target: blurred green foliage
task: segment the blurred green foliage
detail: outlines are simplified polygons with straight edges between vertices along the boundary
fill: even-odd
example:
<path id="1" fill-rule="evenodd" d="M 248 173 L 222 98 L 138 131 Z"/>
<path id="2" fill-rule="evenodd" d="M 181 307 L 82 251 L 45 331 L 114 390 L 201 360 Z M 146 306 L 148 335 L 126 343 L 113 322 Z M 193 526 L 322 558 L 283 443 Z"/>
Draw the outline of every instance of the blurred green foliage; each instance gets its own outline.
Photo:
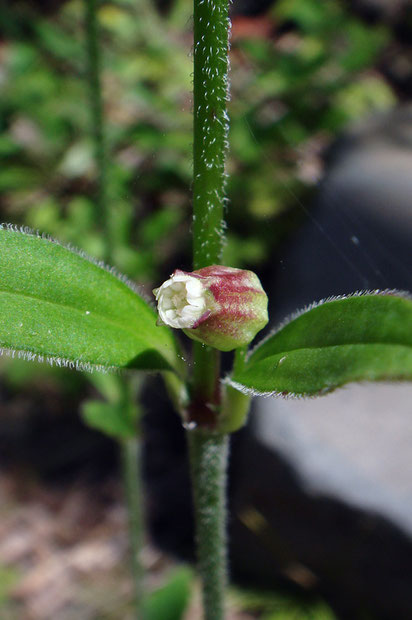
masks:
<path id="1" fill-rule="evenodd" d="M 269 37 L 235 39 L 232 56 L 231 151 L 232 155 L 229 194 L 231 209 L 229 213 L 229 263 L 257 263 L 265 261 L 273 248 L 295 223 L 301 212 L 300 201 L 305 202 L 309 192 L 319 179 L 322 170 L 321 155 L 323 150 L 348 122 L 358 120 L 375 110 L 390 106 L 395 99 L 389 88 L 373 69 L 373 63 L 389 39 L 384 27 L 369 27 L 349 15 L 338 0 L 328 0 L 319 3 L 313 0 L 279 0 L 272 11 L 273 35 Z M 243 241 L 246 219 L 248 240 L 258 239 L 262 252 L 253 247 L 233 244 L 233 238 Z"/>
<path id="2" fill-rule="evenodd" d="M 235 266 L 261 269 L 300 217 L 300 210 L 322 173 L 321 152 L 347 123 L 394 104 L 394 94 L 376 69 L 376 60 L 389 41 L 389 32 L 382 26 L 367 26 L 352 16 L 339 0 L 278 0 L 267 16 L 264 29 L 242 30 L 234 21 L 231 60 L 231 120 L 227 218 L 228 234 L 224 263 Z M 149 290 L 176 267 L 189 268 L 190 252 L 192 115 L 191 110 L 191 2 L 175 0 L 168 15 L 158 16 L 150 0 L 110 0 L 101 3 L 99 14 L 103 46 L 103 87 L 109 160 L 108 188 L 111 208 L 112 256 L 117 268 Z M 87 80 L 83 1 L 79 0 L 57 3 L 52 12 L 42 14 L 40 3 L 18 0 L 0 4 L 0 85 L 0 220 L 25 224 L 80 247 L 99 259 L 105 252 L 95 201 L 96 181 Z M 3 360 L 1 365 L 13 390 L 27 382 L 40 383 L 46 375 L 68 392 L 85 385 L 83 377 L 70 372 Z M 260 613 L 267 620 L 294 618 L 333 620 L 330 610 L 319 603 L 309 609 L 300 607 L 295 601 L 274 598 L 264 604 L 244 600 L 244 607 Z M 189 577 L 182 573 L 169 583 L 152 608 L 161 610 L 176 598 L 176 619 L 186 603 Z M 99 424 L 104 403 L 88 403 L 84 415 Z M 109 401 L 115 388 L 106 377 L 97 388 Z M 8 596 L 8 575 L 0 571 L 1 601 Z M 112 428 L 108 417 L 106 431 L 128 435 L 130 428 Z"/>
<path id="3" fill-rule="evenodd" d="M 181 566 L 169 574 L 165 585 L 153 591 L 147 599 L 145 611 L 148 620 L 182 620 L 184 616 L 188 603 L 189 603 L 194 580 L 192 571 L 187 567 Z"/>
<path id="4" fill-rule="evenodd" d="M 15 620 L 16 616 L 15 613 L 16 609 L 11 597 L 13 588 L 17 585 L 19 578 L 17 571 L 13 568 L 0 565 L 0 602 L 1 616 L 2 620 Z"/>
<path id="5" fill-rule="evenodd" d="M 335 620 L 336 616 L 328 605 L 322 601 L 312 597 L 298 597 L 292 594 L 282 594 L 272 591 L 235 590 L 233 593 L 235 598 L 242 608 L 257 616 L 262 620 Z"/>
<path id="6" fill-rule="evenodd" d="M 389 38 L 384 28 L 366 26 L 348 14 L 338 0 L 279 0 L 268 17 L 269 28 L 265 34 L 237 33 L 235 21 L 232 51 L 231 154 L 227 221 L 230 229 L 224 262 L 240 266 L 262 264 L 295 221 L 293 210 L 320 176 L 320 152 L 346 123 L 393 102 L 393 95 L 372 65 Z M 187 266 L 189 254 L 191 159 L 191 41 L 190 2 L 176 0 L 168 17 L 159 17 L 149 0 L 118 0 L 102 3 L 99 13 L 103 44 L 103 82 L 109 153 L 109 188 L 114 242 L 113 259 L 119 269 L 148 287 L 162 278 L 174 262 Z M 2 97 L 0 103 L 0 182 L 2 219 L 25 223 L 81 247 L 97 257 L 104 253 L 94 201 L 95 175 L 91 137 L 84 40 L 84 8 L 81 0 L 72 0 L 44 18 L 31 4 L 19 2 L 2 11 Z"/>

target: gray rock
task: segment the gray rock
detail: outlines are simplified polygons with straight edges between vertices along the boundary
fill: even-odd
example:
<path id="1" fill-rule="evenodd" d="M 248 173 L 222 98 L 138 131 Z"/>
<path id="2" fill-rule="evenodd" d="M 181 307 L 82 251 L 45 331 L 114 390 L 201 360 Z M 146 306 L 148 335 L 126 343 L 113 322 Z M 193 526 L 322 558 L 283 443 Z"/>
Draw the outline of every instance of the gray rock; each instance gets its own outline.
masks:
<path id="1" fill-rule="evenodd" d="M 254 428 L 257 439 L 268 448 L 277 451 L 295 469 L 306 492 L 319 495 L 332 496 L 352 506 L 381 514 L 412 536 L 412 386 L 406 384 L 390 385 L 386 384 L 370 385 L 350 385 L 328 396 L 317 399 L 276 400 L 259 398 L 254 424 Z"/>
<path id="2" fill-rule="evenodd" d="M 288 561 L 296 560 L 309 569 L 332 594 L 331 598 L 341 617 L 361 618 L 364 612 L 374 618 L 412 618 L 412 584 L 407 576 L 412 568 L 412 384 L 364 384 L 349 386 L 326 397 L 304 400 L 257 399 L 251 425 L 254 446 L 244 460 L 250 460 L 261 449 L 266 455 L 265 471 L 276 480 L 277 471 L 289 472 L 277 479 L 272 505 L 258 499 L 268 492 L 269 483 L 258 483 L 259 491 L 243 491 L 242 502 L 255 507 L 271 525 L 271 533 L 281 536 L 288 550 Z M 320 186 L 314 206 L 301 229 L 280 257 L 275 289 L 275 322 L 312 301 L 357 290 L 391 288 L 412 291 L 412 107 L 405 107 L 372 119 L 349 131 L 330 151 L 326 176 Z M 258 470 L 264 475 L 261 462 Z"/>

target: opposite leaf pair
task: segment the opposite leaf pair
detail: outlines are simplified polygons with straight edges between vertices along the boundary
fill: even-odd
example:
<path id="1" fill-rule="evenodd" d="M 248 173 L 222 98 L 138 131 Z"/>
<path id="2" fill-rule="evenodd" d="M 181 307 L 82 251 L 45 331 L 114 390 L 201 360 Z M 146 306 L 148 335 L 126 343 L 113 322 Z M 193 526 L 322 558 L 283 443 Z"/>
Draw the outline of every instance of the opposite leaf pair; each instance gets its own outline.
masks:
<path id="1" fill-rule="evenodd" d="M 3 352 L 85 369 L 111 370 L 117 368 L 182 372 L 182 361 L 178 346 L 170 328 L 156 325 L 157 315 L 150 305 L 128 281 L 80 253 L 37 235 L 2 226 L 0 230 L 0 344 Z M 226 380 L 235 388 L 252 394 L 275 394 L 305 396 L 325 393 L 352 381 L 373 380 L 412 380 L 412 301 L 407 295 L 394 291 L 375 291 L 344 298 L 331 299 L 309 308 L 293 318 L 252 350 L 242 368 Z M 228 330 L 228 317 L 235 307 L 242 310 L 232 319 L 243 334 L 240 345 L 245 344 L 247 331 L 249 341 L 266 323 L 266 298 L 254 273 L 212 266 L 191 274 L 178 273 L 198 280 L 203 285 L 193 292 L 194 312 L 189 318 L 194 321 L 192 328 L 182 325 L 183 329 L 197 339 L 204 339 L 200 331 L 212 325 L 212 338 L 206 342 L 217 345 L 216 330 L 221 324 L 225 351 L 238 345 Z M 177 291 L 176 306 L 168 308 L 163 304 L 161 314 L 181 306 L 181 292 Z M 160 299 L 168 287 L 166 283 L 155 292 Z M 231 280 L 232 288 L 224 289 L 221 277 Z"/>

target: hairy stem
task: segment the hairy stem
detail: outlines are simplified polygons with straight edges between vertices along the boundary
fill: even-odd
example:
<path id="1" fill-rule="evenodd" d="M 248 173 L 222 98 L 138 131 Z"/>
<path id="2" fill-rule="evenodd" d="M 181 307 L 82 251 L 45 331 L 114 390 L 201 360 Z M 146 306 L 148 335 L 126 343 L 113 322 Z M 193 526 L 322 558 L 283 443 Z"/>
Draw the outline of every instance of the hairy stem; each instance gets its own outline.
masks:
<path id="1" fill-rule="evenodd" d="M 228 436 L 217 434 L 203 429 L 195 429 L 188 432 L 188 436 L 196 530 L 196 541 L 198 564 L 198 568 L 203 584 L 203 596 L 204 620 L 222 620 L 224 616 L 224 594 L 227 580 L 226 571 L 227 556 L 226 533 L 226 487 L 228 452 Z"/>
<path id="2" fill-rule="evenodd" d="M 193 259 L 194 269 L 220 263 L 224 239 L 225 166 L 228 144 L 228 118 L 227 114 L 228 84 L 228 39 L 229 33 L 228 0 L 194 0 L 194 138 L 193 161 L 194 170 L 193 189 Z M 226 477 L 228 454 L 228 437 L 213 431 L 217 427 L 220 410 L 220 353 L 199 343 L 194 343 L 192 388 L 188 414 L 190 422 L 188 436 L 195 516 L 197 558 L 203 587 L 204 620 L 222 620 L 224 616 L 224 595 L 227 578 L 226 507 Z"/>
<path id="3" fill-rule="evenodd" d="M 121 446 L 124 485 L 128 511 L 130 551 L 134 590 L 134 606 L 136 619 L 143 620 L 144 616 L 143 601 L 143 568 L 140 561 L 139 556 L 143 543 L 143 509 L 141 482 L 140 461 L 141 457 L 140 448 L 140 443 L 139 438 L 135 437 L 122 441 Z"/>
<path id="4" fill-rule="evenodd" d="M 194 109 L 193 188 L 193 259 L 194 269 L 220 263 L 224 237 L 225 164 L 228 146 L 228 119 L 227 110 L 228 88 L 228 57 L 229 35 L 228 0 L 194 0 L 194 79 L 193 102 Z M 219 371 L 219 358 L 212 349 L 195 342 L 194 347 L 194 365 L 193 388 L 195 399 L 199 402 L 206 399 L 216 406 L 216 387 Z"/>
<path id="5" fill-rule="evenodd" d="M 228 145 L 228 122 L 227 109 L 228 87 L 228 0 L 194 0 L 194 88 L 193 95 L 194 117 L 194 152 L 193 164 L 194 168 L 193 191 L 193 240 L 194 270 L 220 262 L 224 236 L 223 219 L 225 192 L 225 164 Z"/>

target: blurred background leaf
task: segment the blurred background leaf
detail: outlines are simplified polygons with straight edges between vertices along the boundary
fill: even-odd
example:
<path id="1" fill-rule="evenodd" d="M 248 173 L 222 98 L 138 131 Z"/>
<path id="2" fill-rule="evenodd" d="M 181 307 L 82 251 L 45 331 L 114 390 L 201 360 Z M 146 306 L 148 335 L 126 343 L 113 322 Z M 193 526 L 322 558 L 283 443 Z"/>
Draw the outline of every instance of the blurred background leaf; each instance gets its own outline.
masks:
<path id="1" fill-rule="evenodd" d="M 184 614 L 190 599 L 194 579 L 192 571 L 187 567 L 183 566 L 174 570 L 167 577 L 166 583 L 158 589 L 152 592 L 146 603 L 146 607 L 145 612 L 147 615 L 148 620 L 183 620 Z"/>

